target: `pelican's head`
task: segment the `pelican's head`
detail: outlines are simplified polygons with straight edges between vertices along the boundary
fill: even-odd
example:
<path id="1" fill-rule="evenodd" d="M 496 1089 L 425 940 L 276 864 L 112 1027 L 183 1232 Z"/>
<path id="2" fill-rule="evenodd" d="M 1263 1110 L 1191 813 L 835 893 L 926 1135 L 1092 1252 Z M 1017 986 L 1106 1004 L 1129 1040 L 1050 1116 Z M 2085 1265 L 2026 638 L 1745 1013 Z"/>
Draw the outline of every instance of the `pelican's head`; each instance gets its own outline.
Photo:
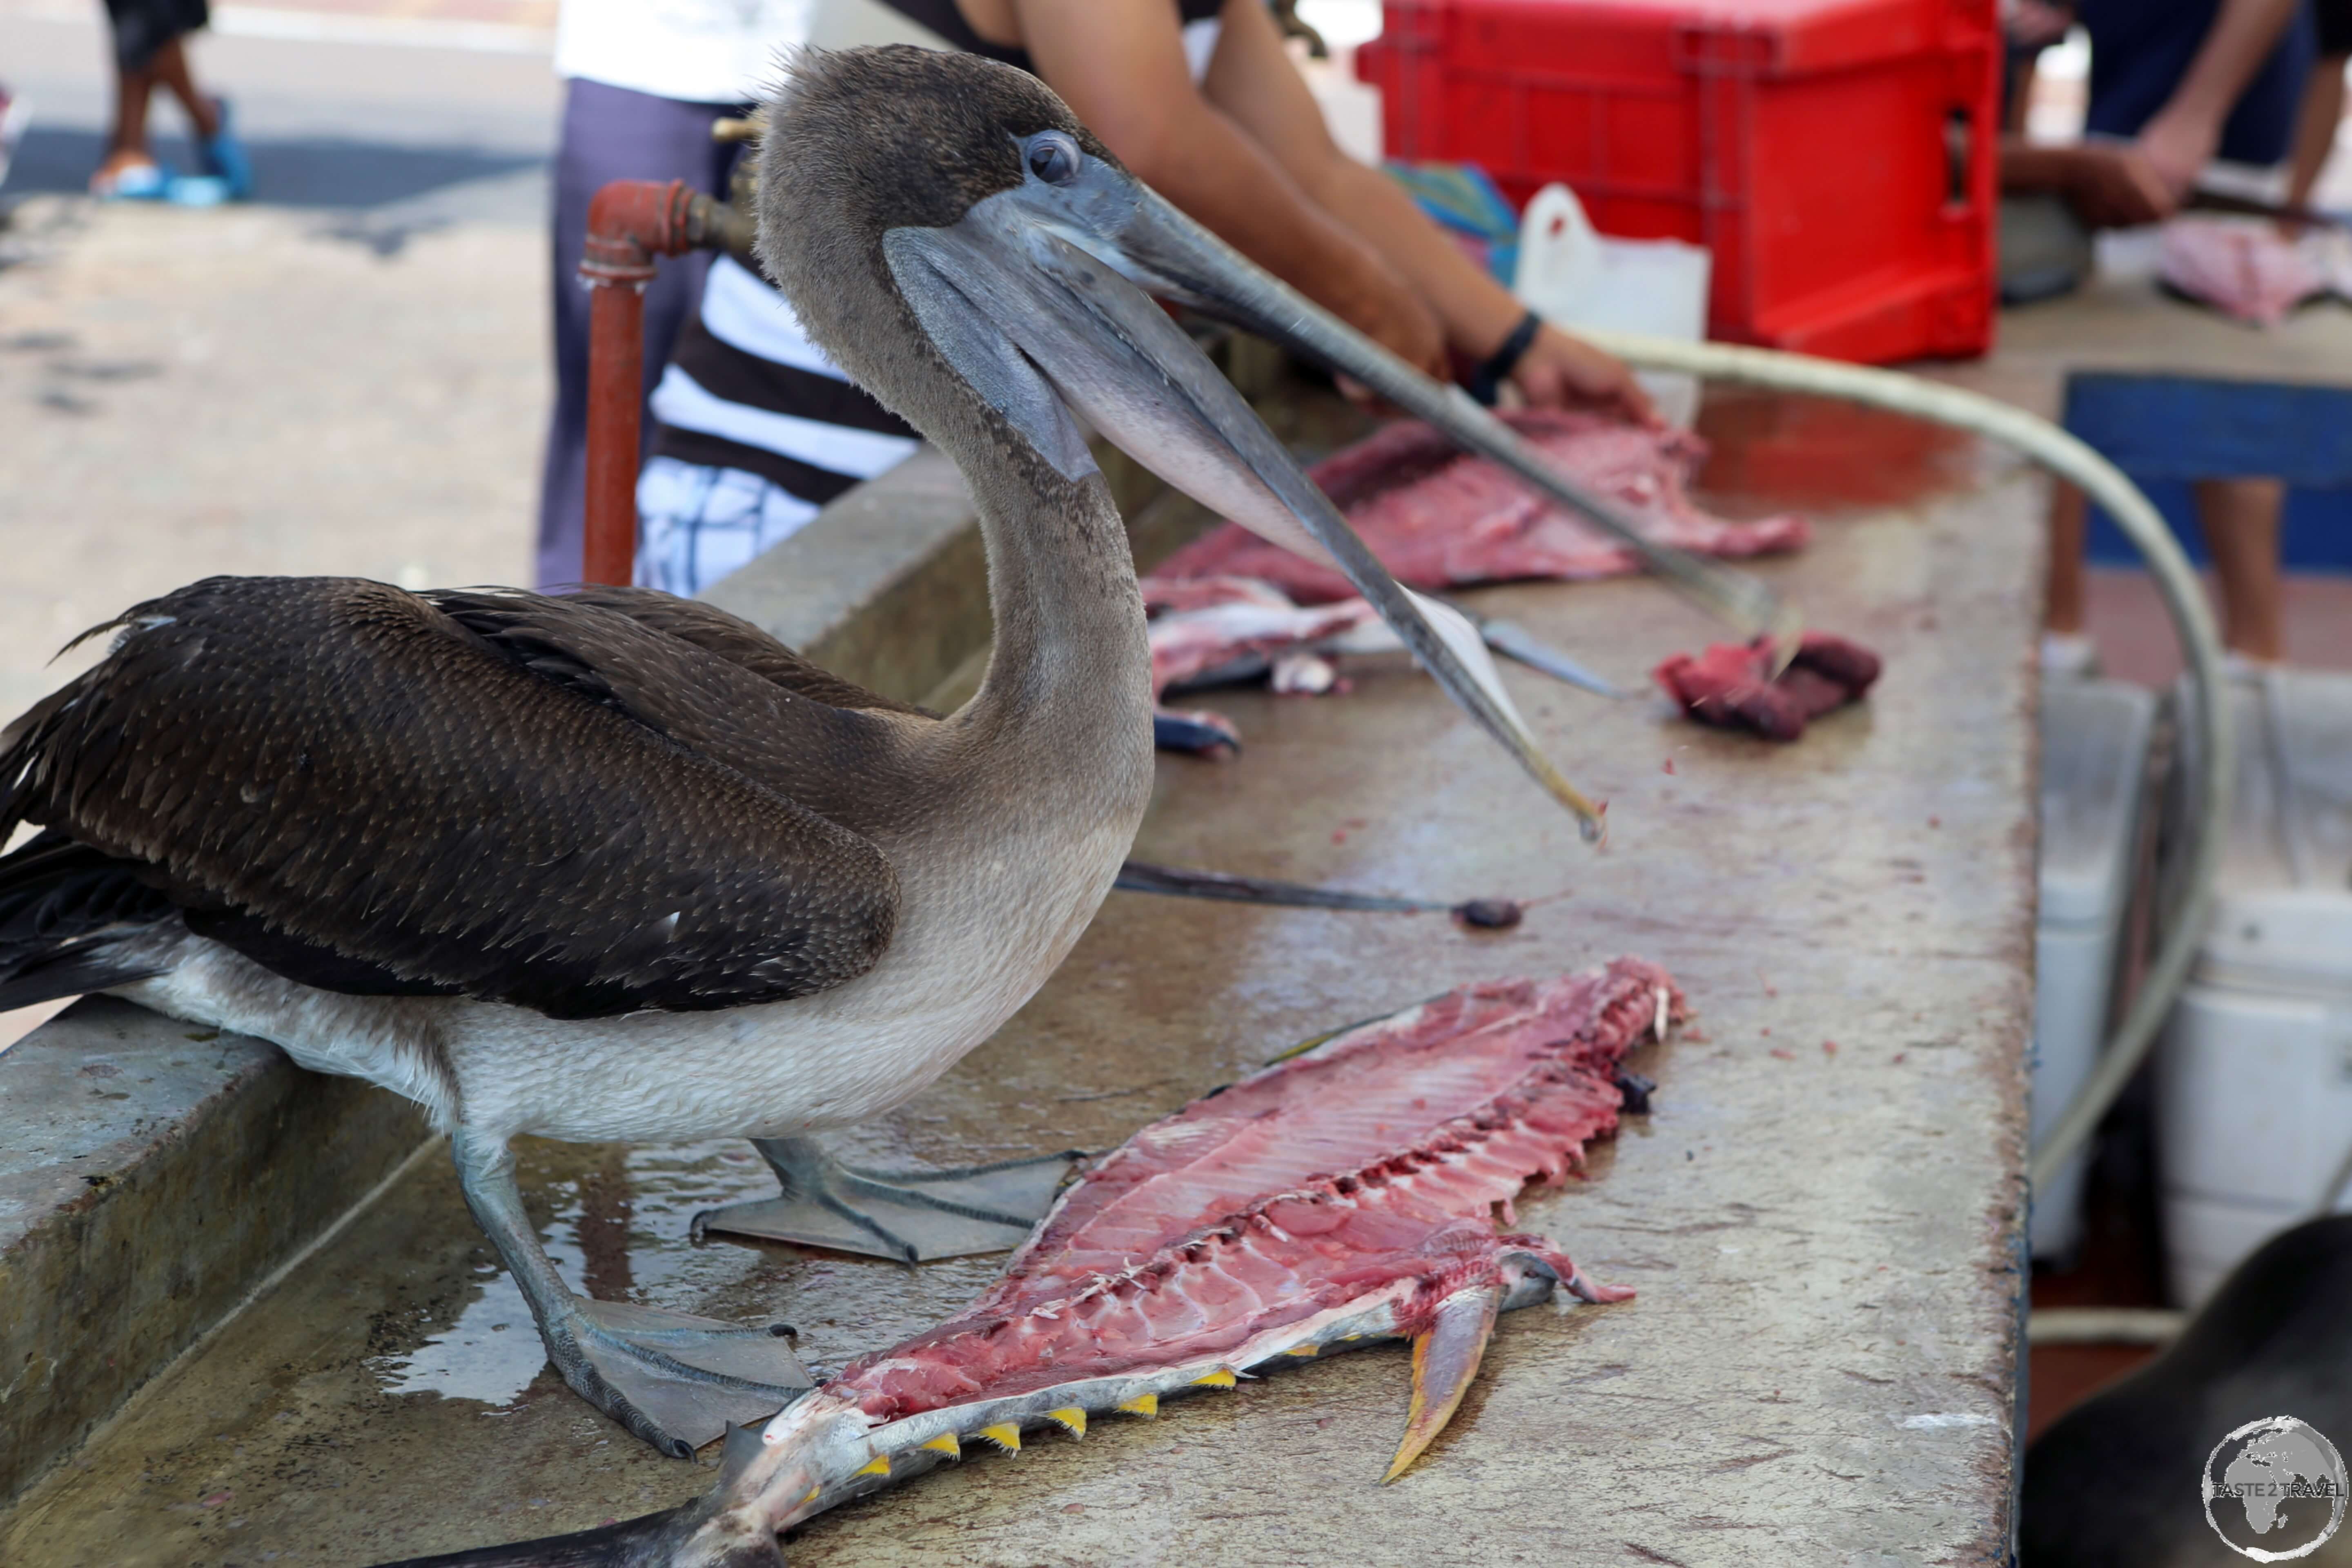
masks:
<path id="1" fill-rule="evenodd" d="M 768 114 L 761 155 L 758 254 L 814 339 L 854 378 L 952 453 L 1004 453 L 1043 482 L 1081 480 L 1095 471 L 1081 419 L 1176 488 L 1271 541 L 1339 567 L 1441 685 L 1596 837 L 1601 814 L 1540 752 L 1505 690 L 1476 630 L 1458 613 L 1399 586 L 1236 392 L 1145 291 L 1184 300 L 1313 352 L 1336 369 L 1360 374 L 1386 353 L 1337 323 L 1168 204 L 1125 169 L 1035 77 L 980 57 L 900 47 L 796 54 Z"/>

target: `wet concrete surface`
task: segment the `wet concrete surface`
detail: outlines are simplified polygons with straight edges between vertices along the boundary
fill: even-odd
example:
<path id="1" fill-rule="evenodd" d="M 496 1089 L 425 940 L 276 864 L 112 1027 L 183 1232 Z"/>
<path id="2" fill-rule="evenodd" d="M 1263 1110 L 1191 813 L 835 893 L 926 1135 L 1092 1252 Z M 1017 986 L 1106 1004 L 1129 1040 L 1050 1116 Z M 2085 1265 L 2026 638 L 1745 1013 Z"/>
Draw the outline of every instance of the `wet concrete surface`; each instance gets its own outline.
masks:
<path id="1" fill-rule="evenodd" d="M 1759 565 L 1822 626 L 1877 647 L 1888 671 L 1868 705 L 1822 720 L 1792 748 L 1685 727 L 1655 699 L 1611 705 L 1515 671 L 1517 698 L 1571 777 L 1611 801 L 1611 841 L 1598 853 L 1423 679 L 1397 659 L 1348 660 L 1353 694 L 1318 700 L 1217 693 L 1249 741 L 1234 763 L 1166 759 L 1138 854 L 1169 862 L 1452 900 L 1494 893 L 1538 900 L 1518 929 L 1472 935 L 1437 916 L 1335 915 L 1115 894 L 1066 966 L 1008 1026 L 940 1084 L 843 1146 L 871 1163 L 959 1161 L 1111 1143 L 1304 1037 L 1481 976 L 1558 972 L 1631 951 L 1667 964 L 1701 1014 L 1696 1029 L 1634 1064 L 1660 1081 L 1654 1113 L 1596 1152 L 1589 1182 L 1521 1208 L 1598 1277 L 1640 1289 L 1629 1304 L 1507 1319 L 1453 1429 L 1402 1482 L 1377 1485 L 1405 1410 L 1406 1357 L 1392 1347 L 1311 1364 L 1010 1456 L 979 1458 L 814 1521 L 787 1546 L 795 1564 L 1611 1562 L 1681 1563 L 2000 1561 L 2007 1544 L 2033 886 L 2032 635 L 2039 613 L 2041 487 L 1972 451 L 1906 502 L 1838 510 L 1803 555 Z M 0 1523 L 0 1562 L 49 1564 L 361 1564 L 593 1525 L 685 1499 L 710 1476 L 638 1446 L 562 1388 L 437 1158 L 142 1395 Z M 685 1236 L 692 1210 L 769 1188 L 746 1145 L 624 1150 L 530 1144 L 525 1183 L 559 1258 L 599 1295 L 800 1329 L 802 1355 L 819 1368 L 927 1325 L 978 1290 L 994 1260 L 900 1267 Z M 1498 588 L 1474 597 L 1627 685 L 1710 629 L 1648 583 Z"/>
<path id="2" fill-rule="evenodd" d="M 166 1019 L 121 1001 L 94 996 L 0 1057 L 0 1498 L 8 1497 L 66 1454 L 150 1378 L 239 1307 L 259 1283 L 395 1172 L 427 1137 L 416 1109 L 358 1081 L 301 1073 L 272 1045 Z"/>

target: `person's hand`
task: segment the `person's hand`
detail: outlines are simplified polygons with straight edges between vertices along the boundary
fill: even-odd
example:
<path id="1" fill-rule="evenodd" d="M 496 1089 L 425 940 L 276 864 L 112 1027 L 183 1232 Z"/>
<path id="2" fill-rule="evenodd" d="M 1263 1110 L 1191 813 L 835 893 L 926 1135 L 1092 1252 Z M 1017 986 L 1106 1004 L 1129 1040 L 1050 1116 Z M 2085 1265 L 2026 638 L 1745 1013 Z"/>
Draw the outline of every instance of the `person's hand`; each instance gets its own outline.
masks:
<path id="1" fill-rule="evenodd" d="M 2169 106 L 2146 123 L 2133 145 L 2168 192 L 2175 210 L 2183 202 L 2213 158 L 2220 141 L 2221 125 L 2208 114 Z"/>
<path id="2" fill-rule="evenodd" d="M 1444 329 L 1434 312 L 1390 269 L 1376 262 L 1365 268 L 1358 285 L 1334 309 L 1347 322 L 1417 369 L 1443 381 L 1449 377 Z M 1353 398 L 1365 401 L 1370 395 L 1349 378 L 1341 377 L 1341 389 Z"/>
<path id="3" fill-rule="evenodd" d="M 1533 407 L 1592 409 L 1654 428 L 1663 424 L 1649 397 L 1627 366 L 1613 357 L 1548 323 L 1541 327 L 1508 378 L 1528 405 Z"/>
<path id="4" fill-rule="evenodd" d="M 2164 221 L 2179 210 L 2180 195 L 2158 171 L 2137 142 L 2095 143 L 2066 150 L 2064 194 L 2069 204 L 2085 223 L 2095 227 L 2127 227 Z"/>

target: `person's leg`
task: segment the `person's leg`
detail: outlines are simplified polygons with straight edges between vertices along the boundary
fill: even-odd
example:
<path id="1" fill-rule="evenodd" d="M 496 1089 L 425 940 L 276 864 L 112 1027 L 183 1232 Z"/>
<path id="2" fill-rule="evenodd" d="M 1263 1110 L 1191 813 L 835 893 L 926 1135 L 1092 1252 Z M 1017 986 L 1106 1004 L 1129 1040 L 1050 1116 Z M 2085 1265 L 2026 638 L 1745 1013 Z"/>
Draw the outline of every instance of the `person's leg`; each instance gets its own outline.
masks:
<path id="1" fill-rule="evenodd" d="M 2215 564 L 2222 605 L 2223 639 L 2228 649 L 2257 661 L 2273 662 L 2283 658 L 2283 586 L 2279 542 L 2285 486 L 2275 479 L 2244 478 L 2199 481 L 2193 488 L 2200 523 Z"/>
<path id="2" fill-rule="evenodd" d="M 2082 490 L 2060 479 L 2053 483 L 2050 508 L 2044 632 L 2042 658 L 2045 672 L 2055 675 L 2089 675 L 2096 672 L 2096 650 L 2086 634 L 2084 572 L 2087 506 Z"/>
<path id="3" fill-rule="evenodd" d="M 219 133 L 221 123 L 217 101 L 199 91 L 194 80 L 182 37 L 175 37 L 157 50 L 150 66 L 153 79 L 168 89 L 180 104 L 198 139 L 209 141 Z"/>
<path id="4" fill-rule="evenodd" d="M 618 179 L 683 180 L 714 194 L 723 194 L 723 159 L 714 158 L 709 122 L 735 108 L 662 99 L 593 81 L 569 80 L 555 171 L 551 261 L 556 399 L 545 449 L 534 580 L 542 589 L 580 580 L 583 549 L 589 300 L 577 277 L 590 200 L 604 184 Z M 678 331 L 698 297 L 709 258 L 698 255 L 663 259 L 645 298 L 646 391 L 657 382 Z"/>
<path id="5" fill-rule="evenodd" d="M 91 182 L 94 189 L 110 183 L 127 169 L 154 163 L 147 134 L 148 106 L 155 82 L 152 69 L 128 70 L 118 65 L 115 79 L 115 111 L 107 149 Z"/>

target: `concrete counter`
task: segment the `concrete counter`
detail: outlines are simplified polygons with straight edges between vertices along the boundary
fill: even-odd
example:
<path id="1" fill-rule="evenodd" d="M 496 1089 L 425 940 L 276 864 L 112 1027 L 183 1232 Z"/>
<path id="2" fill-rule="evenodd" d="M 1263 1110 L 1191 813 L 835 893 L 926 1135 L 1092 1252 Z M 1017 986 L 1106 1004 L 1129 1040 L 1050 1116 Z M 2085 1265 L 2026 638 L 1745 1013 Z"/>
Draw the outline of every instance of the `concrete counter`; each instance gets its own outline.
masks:
<path id="1" fill-rule="evenodd" d="M 1453 1429 L 1402 1482 L 1376 1484 L 1403 1419 L 1406 1358 L 1392 1347 L 1318 1363 L 1010 1456 L 981 1458 L 814 1521 L 788 1548 L 796 1564 L 1616 1561 L 1665 1563 L 2000 1562 L 2008 1547 L 2033 909 L 2033 643 L 2041 560 L 2039 482 L 1978 449 L 1813 405 L 1742 397 L 1712 416 L 1740 509 L 1797 501 L 1822 521 L 1809 552 L 1763 567 L 1821 624 L 1879 647 L 1888 670 L 1874 698 L 1783 749 L 1682 725 L 1655 700 L 1612 705 L 1515 672 L 1518 700 L 1573 779 L 1611 800 L 1612 841 L 1599 853 L 1402 660 L 1349 660 L 1355 692 L 1322 700 L 1215 693 L 1248 742 L 1230 766 L 1167 758 L 1138 853 L 1169 862 L 1439 897 L 1543 898 L 1515 931 L 1471 935 L 1433 916 L 1347 916 L 1115 895 L 1066 965 L 998 1037 L 887 1121 L 843 1142 L 865 1160 L 950 1161 L 1111 1142 L 1304 1037 L 1481 976 L 1557 972 L 1630 951 L 1665 963 L 1699 1009 L 1697 1028 L 1635 1062 L 1661 1083 L 1654 1113 L 1596 1152 L 1589 1184 L 1524 1205 L 1524 1223 L 1559 1237 L 1596 1277 L 1639 1288 L 1629 1304 L 1507 1318 Z M 571 1396 L 541 1363 L 528 1319 L 433 1159 L 155 1383 L 0 1521 L 0 1561 L 58 1564 L 358 1563 L 583 1527 L 683 1499 L 709 1478 L 636 1446 Z M 741 1144 L 667 1151 L 530 1144 L 527 1190 L 559 1261 L 595 1292 L 720 1316 L 784 1318 L 820 1366 L 910 1331 L 960 1306 L 994 1270 L 987 1258 L 922 1268 L 684 1237 L 687 1215 L 768 1185 Z M 1495 589 L 1476 598 L 1627 684 L 1709 629 L 1648 583 Z"/>

